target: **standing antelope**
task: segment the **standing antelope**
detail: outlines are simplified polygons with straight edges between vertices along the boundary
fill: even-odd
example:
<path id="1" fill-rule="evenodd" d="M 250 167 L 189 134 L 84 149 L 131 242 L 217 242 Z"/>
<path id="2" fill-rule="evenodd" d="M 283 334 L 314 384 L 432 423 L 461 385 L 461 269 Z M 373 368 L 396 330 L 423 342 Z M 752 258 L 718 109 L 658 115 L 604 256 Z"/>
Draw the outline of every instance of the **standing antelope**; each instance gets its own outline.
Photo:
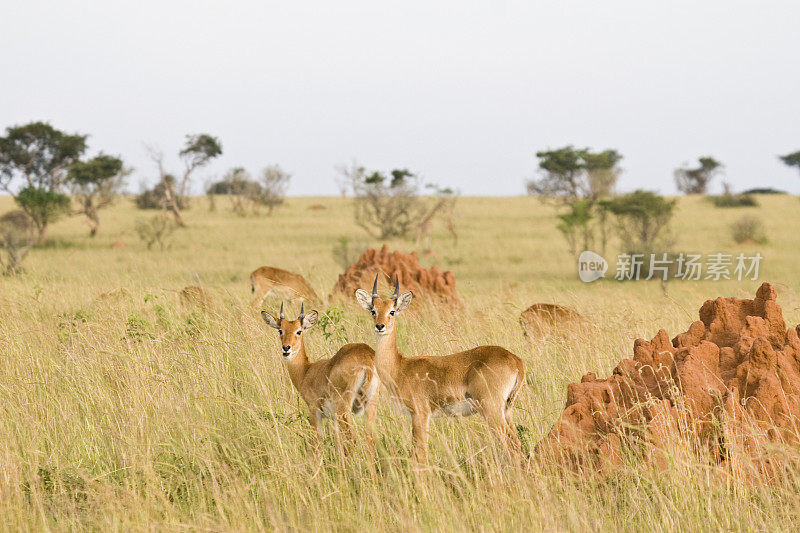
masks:
<path id="1" fill-rule="evenodd" d="M 278 330 L 282 347 L 282 357 L 287 367 L 291 381 L 309 407 L 311 425 L 320 434 L 322 418 L 333 418 L 338 437 L 340 425 L 345 435 L 345 439 L 351 443 L 353 437 L 352 416 L 366 413 L 368 420 L 367 436 L 370 452 L 374 451 L 374 441 L 372 430 L 377 408 L 377 395 L 380 383 L 374 364 L 374 350 L 366 344 L 360 343 L 345 344 L 331 359 L 322 359 L 312 363 L 308 360 L 303 339 L 304 333 L 316 324 L 318 314 L 314 309 L 306 316 L 301 303 L 301 313 L 294 322 L 285 318 L 282 303 L 278 319 L 262 310 L 262 317 L 268 325 Z M 345 453 L 348 446 L 343 446 Z"/>
<path id="2" fill-rule="evenodd" d="M 374 330 L 376 335 L 375 356 L 376 369 L 382 382 L 399 403 L 401 408 L 411 416 L 415 460 L 426 464 L 429 419 L 431 415 L 467 416 L 477 412 L 483 416 L 491 429 L 510 452 L 521 455 L 521 445 L 512 420 L 513 401 L 525 379 L 525 368 L 522 360 L 504 348 L 497 346 L 481 346 L 465 351 L 443 356 L 405 357 L 397 351 L 395 315 L 406 309 L 412 300 L 412 292 L 399 293 L 399 279 L 397 279 L 393 296 L 385 300 L 377 295 L 377 275 L 371 295 L 362 289 L 355 291 L 356 299 L 374 318 Z"/>
<path id="3" fill-rule="evenodd" d="M 266 266 L 261 266 L 250 274 L 251 290 L 255 297 L 250 306 L 255 309 L 260 306 L 268 295 L 273 295 L 294 300 L 296 299 L 320 302 L 319 298 L 308 282 L 300 275 L 278 268 Z"/>

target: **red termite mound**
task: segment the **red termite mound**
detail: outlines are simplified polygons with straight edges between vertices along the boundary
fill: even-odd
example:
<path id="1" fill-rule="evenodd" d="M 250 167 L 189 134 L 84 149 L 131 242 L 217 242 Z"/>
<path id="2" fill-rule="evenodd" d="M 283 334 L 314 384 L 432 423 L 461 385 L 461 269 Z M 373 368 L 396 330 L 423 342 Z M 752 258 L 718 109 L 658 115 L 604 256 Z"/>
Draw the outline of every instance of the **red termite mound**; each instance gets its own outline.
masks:
<path id="1" fill-rule="evenodd" d="M 622 360 L 608 379 L 597 379 L 593 373 L 586 374 L 579 383 L 569 384 L 565 409 L 545 439 L 536 446 L 538 454 L 551 454 L 573 465 L 598 466 L 618 463 L 623 447 L 635 442 L 657 448 L 674 436 L 690 434 L 719 461 L 730 459 L 731 449 L 754 458 L 759 457 L 768 443 L 798 443 L 800 436 L 800 326 L 787 330 L 773 286 L 765 282 L 757 291 L 755 299 L 721 298 L 706 301 L 699 311 L 700 320 L 693 323 L 687 332 L 677 335 L 671 342 L 663 329 L 649 342 L 642 339 L 635 340 L 632 359 Z"/>
<path id="2" fill-rule="evenodd" d="M 344 273 L 340 275 L 333 291 L 351 297 L 356 289 L 360 288 L 370 291 L 376 275 L 381 274 L 385 283 L 394 284 L 395 276 L 399 278 L 401 290 L 411 290 L 416 297 L 424 297 L 437 299 L 445 303 L 460 303 L 455 290 L 455 277 L 451 271 L 441 272 L 436 266 L 426 269 L 419 265 L 417 252 L 406 254 L 398 251 L 390 252 L 385 244 L 380 250 L 372 249 L 366 250 L 356 263 L 350 265 Z"/>

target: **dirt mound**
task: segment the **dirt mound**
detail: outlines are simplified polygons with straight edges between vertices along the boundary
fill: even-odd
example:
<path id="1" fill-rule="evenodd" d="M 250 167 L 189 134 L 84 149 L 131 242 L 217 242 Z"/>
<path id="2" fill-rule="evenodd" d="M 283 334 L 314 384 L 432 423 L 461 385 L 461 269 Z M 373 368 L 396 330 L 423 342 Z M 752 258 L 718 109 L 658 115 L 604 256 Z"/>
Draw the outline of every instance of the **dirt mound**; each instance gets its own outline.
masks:
<path id="1" fill-rule="evenodd" d="M 376 274 L 382 274 L 384 283 L 394 284 L 395 276 L 399 277 L 401 290 L 411 290 L 416 297 L 433 298 L 448 303 L 456 304 L 460 302 L 455 290 L 455 278 L 451 271 L 441 272 L 436 266 L 426 269 L 419 265 L 417 252 L 406 254 L 398 251 L 390 252 L 385 244 L 380 250 L 372 249 L 366 250 L 357 261 L 349 266 L 344 274 L 340 274 L 338 281 L 334 287 L 333 291 L 350 297 L 357 288 L 371 289 Z"/>
<path id="2" fill-rule="evenodd" d="M 699 311 L 700 320 L 693 323 L 687 332 L 677 335 L 671 342 L 663 329 L 649 342 L 642 339 L 635 340 L 632 359 L 622 360 L 608 379 L 597 379 L 593 373 L 586 374 L 579 383 L 569 384 L 565 409 L 547 437 L 536 446 L 539 454 L 551 454 L 573 465 L 600 466 L 619 462 L 624 449 L 658 449 L 675 437 L 688 437 L 719 462 L 730 459 L 735 452 L 759 459 L 767 445 L 777 443 L 797 444 L 800 438 L 800 326 L 787 331 L 773 286 L 765 282 L 758 290 L 755 299 L 722 298 L 706 301 Z"/>
<path id="3" fill-rule="evenodd" d="M 584 318 L 577 312 L 565 306 L 559 304 L 541 303 L 534 303 L 520 314 L 520 324 L 525 335 L 534 338 L 540 338 L 556 332 L 567 332 L 572 330 L 576 326 L 584 324 Z"/>

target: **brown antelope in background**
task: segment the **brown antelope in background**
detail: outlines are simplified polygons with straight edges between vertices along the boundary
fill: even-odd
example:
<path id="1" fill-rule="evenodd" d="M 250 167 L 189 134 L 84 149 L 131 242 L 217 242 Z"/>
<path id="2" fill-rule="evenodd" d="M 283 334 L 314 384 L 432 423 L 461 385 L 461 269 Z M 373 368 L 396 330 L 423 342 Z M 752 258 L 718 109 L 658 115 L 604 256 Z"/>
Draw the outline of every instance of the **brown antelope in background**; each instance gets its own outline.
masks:
<path id="1" fill-rule="evenodd" d="M 262 266 L 250 274 L 251 292 L 256 295 L 250 306 L 254 309 L 260 307 L 266 297 L 271 295 L 292 300 L 321 301 L 309 283 L 300 275 L 282 269 L 266 266 Z"/>
<path id="2" fill-rule="evenodd" d="M 374 317 L 375 347 L 375 365 L 381 380 L 403 409 L 411 416 L 415 459 L 421 463 L 427 462 L 428 425 L 431 416 L 466 416 L 480 412 L 494 433 L 512 454 L 521 455 L 521 445 L 512 419 L 513 401 L 525 379 L 525 366 L 520 358 L 500 346 L 481 346 L 465 351 L 443 356 L 406 357 L 398 352 L 396 336 L 396 315 L 408 307 L 412 299 L 412 292 L 399 293 L 399 279 L 397 279 L 393 296 L 385 300 L 377 295 L 377 275 L 371 295 L 362 289 L 356 290 L 356 300 Z"/>
<path id="3" fill-rule="evenodd" d="M 305 316 L 302 305 L 300 315 L 294 321 L 285 319 L 282 303 L 278 319 L 262 310 L 262 317 L 268 325 L 278 330 L 280 336 L 282 357 L 287 367 L 291 381 L 309 407 L 311 425 L 321 437 L 321 424 L 324 418 L 333 419 L 338 438 L 340 427 L 348 444 L 342 445 L 339 438 L 339 447 L 345 454 L 353 438 L 352 415 L 366 414 L 368 421 L 367 435 L 370 452 L 374 452 L 374 441 L 372 430 L 377 408 L 377 397 L 380 381 L 374 367 L 374 350 L 366 344 L 360 343 L 345 344 L 332 358 L 309 362 L 307 357 L 303 338 L 306 331 L 316 324 L 318 313 L 313 310 Z"/>

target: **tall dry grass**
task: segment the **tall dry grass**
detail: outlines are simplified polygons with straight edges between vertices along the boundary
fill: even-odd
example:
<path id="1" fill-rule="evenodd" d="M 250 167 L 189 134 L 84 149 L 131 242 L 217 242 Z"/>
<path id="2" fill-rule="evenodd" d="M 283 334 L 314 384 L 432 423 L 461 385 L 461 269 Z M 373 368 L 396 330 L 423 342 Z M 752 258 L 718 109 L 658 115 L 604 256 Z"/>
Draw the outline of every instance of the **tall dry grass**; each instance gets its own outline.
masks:
<path id="1" fill-rule="evenodd" d="M 377 430 L 378 463 L 372 465 L 362 447 L 345 463 L 338 460 L 329 426 L 322 464 L 314 462 L 305 406 L 292 388 L 278 355 L 277 335 L 248 310 L 248 272 L 265 263 L 303 273 L 320 294 L 328 294 L 339 272 L 331 252 L 338 236 L 360 237 L 345 199 L 292 199 L 272 217 L 241 218 L 223 209 L 209 214 L 202 199 L 187 213 L 188 229 L 177 232 L 169 251 L 146 251 L 134 236 L 134 220 L 142 214 L 125 201 L 104 213 L 100 237 L 91 241 L 80 218 L 56 223 L 45 246 L 33 251 L 21 276 L 0 279 L 0 523 L 5 530 L 410 530 L 792 530 L 800 518 L 799 475 L 791 468 L 769 483 L 730 475 L 678 447 L 662 469 L 631 457 L 615 472 L 571 474 L 546 463 L 524 471 L 512 465 L 479 419 L 433 421 L 431 429 L 430 472 L 423 483 L 416 482 L 409 464 L 410 424 L 382 401 Z M 433 313 L 417 300 L 399 322 L 400 349 L 409 354 L 445 354 L 480 344 L 501 344 L 525 359 L 529 381 L 517 401 L 516 420 L 526 450 L 544 436 L 562 409 L 567 385 L 589 370 L 605 376 L 621 358 L 629 356 L 635 337 L 652 337 L 661 326 L 672 335 L 685 330 L 706 298 L 732 295 L 750 298 L 762 279 L 777 284 L 787 323 L 800 322 L 798 199 L 764 197 L 760 211 L 770 242 L 756 248 L 766 256 L 760 281 L 672 282 L 666 298 L 657 283 L 579 282 L 548 208 L 529 198 L 464 198 L 459 207 L 460 244 L 454 248 L 443 233 L 433 236 L 438 257 L 421 261 L 454 270 L 465 305 L 462 313 Z M 674 227 L 678 248 L 704 252 L 757 250 L 729 242 L 728 227 L 738 210 L 719 211 L 697 198 L 682 199 Z M 535 301 L 564 303 L 588 316 L 592 325 L 564 339 L 556 335 L 535 343 L 523 336 L 516 321 L 520 311 Z M 347 299 L 332 301 L 345 312 L 341 327 L 328 342 L 316 327 L 307 340 L 311 358 L 332 354 L 343 341 L 371 341 L 366 314 Z M 212 297 L 207 308 L 181 302 L 177 291 L 189 284 L 204 286 Z M 8 199 L 0 197 L 0 212 L 11 207 Z M 411 244 L 393 241 L 390 246 L 408 250 Z M 324 204 L 326 210 L 308 210 L 311 204 Z"/>

